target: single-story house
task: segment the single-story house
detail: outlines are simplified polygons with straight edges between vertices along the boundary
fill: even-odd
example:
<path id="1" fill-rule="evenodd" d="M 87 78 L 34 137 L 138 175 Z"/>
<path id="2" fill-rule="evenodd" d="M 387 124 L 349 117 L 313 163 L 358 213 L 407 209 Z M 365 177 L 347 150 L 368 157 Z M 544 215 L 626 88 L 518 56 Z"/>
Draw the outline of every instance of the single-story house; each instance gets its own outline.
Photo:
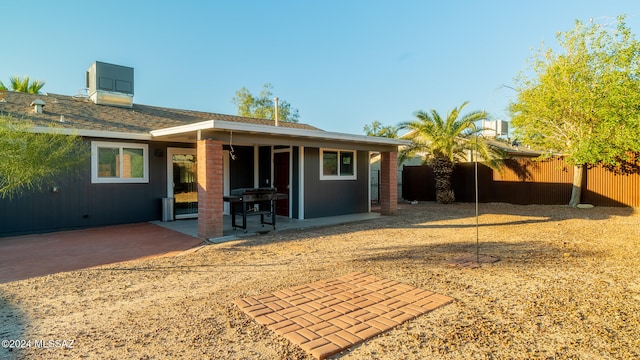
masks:
<path id="1" fill-rule="evenodd" d="M 33 131 L 51 131 L 50 125 L 55 124 L 58 131 L 78 135 L 90 144 L 91 156 L 79 175 L 64 176 L 48 190 L 0 201 L 0 236 L 158 220 L 162 217 L 162 199 L 175 199 L 175 217 L 198 217 L 198 233 L 200 238 L 222 237 L 223 214 L 228 213 L 228 204 L 222 198 L 236 188 L 276 188 L 278 193 L 285 193 L 286 199 L 277 201 L 277 215 L 301 219 L 371 212 L 370 176 L 370 152 L 380 153 L 382 158 L 381 214 L 393 214 L 397 208 L 397 150 L 407 141 L 324 131 L 310 125 L 143 105 L 133 103 L 134 84 L 132 68 L 95 61 L 87 71 L 87 92 L 74 96 L 6 92 L 0 100 L 0 115 L 10 115 L 18 119 L 28 119 L 35 125 Z"/>

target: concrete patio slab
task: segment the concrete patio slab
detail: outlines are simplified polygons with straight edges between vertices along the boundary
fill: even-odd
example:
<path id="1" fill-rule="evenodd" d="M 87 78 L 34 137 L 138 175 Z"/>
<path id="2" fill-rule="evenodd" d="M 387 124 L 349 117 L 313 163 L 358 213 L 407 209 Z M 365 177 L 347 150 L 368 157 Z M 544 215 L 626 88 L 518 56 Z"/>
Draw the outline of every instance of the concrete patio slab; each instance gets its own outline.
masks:
<path id="1" fill-rule="evenodd" d="M 277 291 L 272 293 L 244 298 L 234 301 L 237 306 L 256 321 L 296 344 L 318 359 L 324 359 L 386 331 L 404 322 L 415 318 L 453 301 L 453 298 L 417 288 L 410 285 L 360 272 L 356 272 L 339 277 Z"/>
<path id="2" fill-rule="evenodd" d="M 209 243 L 221 243 L 259 234 L 275 231 L 296 230 L 300 230 L 326 226 L 336 226 L 342 224 L 379 219 L 381 215 L 375 212 L 364 213 L 354 214 L 307 219 L 296 219 L 283 216 L 277 216 L 276 229 L 269 225 L 261 225 L 259 221 L 259 217 L 253 216 L 247 217 L 247 232 L 240 228 L 234 229 L 231 224 L 231 219 L 230 215 L 225 215 L 223 219 L 223 237 L 209 239 Z M 181 219 L 179 220 L 165 222 L 159 221 L 151 221 L 151 223 L 160 226 L 189 235 L 194 237 L 198 237 L 198 224 L 197 219 Z"/>

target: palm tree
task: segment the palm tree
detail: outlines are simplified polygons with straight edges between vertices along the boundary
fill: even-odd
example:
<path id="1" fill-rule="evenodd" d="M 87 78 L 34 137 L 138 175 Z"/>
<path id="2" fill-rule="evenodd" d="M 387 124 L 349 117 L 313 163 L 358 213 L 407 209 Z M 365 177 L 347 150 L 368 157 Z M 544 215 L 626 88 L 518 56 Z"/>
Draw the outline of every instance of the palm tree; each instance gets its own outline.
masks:
<path id="1" fill-rule="evenodd" d="M 35 80 L 30 82 L 28 75 L 23 78 L 16 76 L 10 76 L 10 87 L 12 91 L 19 92 L 24 92 L 32 94 L 38 94 L 44 85 L 46 85 L 44 81 Z M 0 81 L 0 90 L 7 90 L 6 86 Z"/>
<path id="2" fill-rule="evenodd" d="M 456 199 L 451 187 L 451 175 L 456 162 L 465 159 L 469 151 L 475 152 L 486 161 L 488 165 L 494 168 L 498 166 L 500 157 L 500 151 L 488 145 L 484 138 L 479 136 L 481 130 L 476 127 L 475 122 L 486 119 L 488 115 L 483 111 L 475 111 L 460 117 L 461 110 L 469 103 L 465 101 L 459 108 L 455 108 L 443 119 L 435 109 L 430 112 L 419 111 L 415 113 L 416 120 L 404 122 L 399 125 L 401 129 L 409 130 L 405 138 L 411 140 L 412 144 L 400 152 L 400 161 L 418 154 L 423 156 L 424 163 L 428 163 L 433 167 L 436 185 L 436 201 L 440 203 L 451 203 Z"/>
<path id="3" fill-rule="evenodd" d="M 381 125 L 383 124 L 376 120 L 370 124 L 364 125 L 364 131 L 367 136 L 373 136 L 391 138 L 398 138 L 398 134 L 399 128 L 395 126 L 387 126 Z"/>

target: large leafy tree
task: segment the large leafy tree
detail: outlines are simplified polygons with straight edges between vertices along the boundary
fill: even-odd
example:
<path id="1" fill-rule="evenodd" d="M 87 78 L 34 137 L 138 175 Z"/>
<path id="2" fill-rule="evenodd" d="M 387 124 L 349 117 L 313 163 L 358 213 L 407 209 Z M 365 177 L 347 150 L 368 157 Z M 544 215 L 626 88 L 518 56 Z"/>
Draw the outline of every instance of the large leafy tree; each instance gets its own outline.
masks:
<path id="1" fill-rule="evenodd" d="M 470 151 L 480 157 L 491 167 L 498 167 L 502 157 L 499 149 L 493 148 L 486 142 L 485 138 L 480 136 L 481 129 L 476 126 L 476 122 L 487 118 L 485 111 L 474 111 L 461 116 L 461 112 L 468 102 L 464 102 L 461 106 L 450 111 L 444 118 L 435 110 L 429 112 L 419 111 L 415 113 L 416 120 L 400 123 L 400 128 L 409 131 L 404 137 L 412 141 L 411 145 L 399 152 L 401 161 L 405 158 L 418 155 L 423 156 L 424 162 L 429 164 L 433 167 L 436 184 L 436 200 L 440 203 L 452 203 L 455 199 L 454 193 L 451 188 L 451 176 L 455 163 L 465 159 Z"/>
<path id="2" fill-rule="evenodd" d="M 237 114 L 241 116 L 265 119 L 275 119 L 274 109 L 275 110 L 274 96 L 272 92 L 273 86 L 270 84 L 264 84 L 262 89 L 259 95 L 255 96 L 246 88 L 244 87 L 237 91 L 232 101 L 237 107 Z M 278 121 L 298 123 L 299 119 L 299 113 L 297 109 L 291 107 L 289 103 L 283 100 L 278 100 Z"/>
<path id="3" fill-rule="evenodd" d="M 23 92 L 33 94 L 39 94 L 41 89 L 44 87 L 45 83 L 44 81 L 35 80 L 31 81 L 28 75 L 23 78 L 16 76 L 10 76 L 10 88 L 8 89 L 0 80 L 0 90 L 9 90 L 13 91 L 18 92 Z"/>
<path id="4" fill-rule="evenodd" d="M 398 134 L 399 128 L 396 126 L 385 126 L 381 123 L 376 120 L 369 124 L 365 125 L 363 130 L 367 136 L 373 136 L 391 138 L 398 138 Z"/>
<path id="5" fill-rule="evenodd" d="M 531 75 L 521 74 L 516 79 L 517 98 L 509 106 L 516 135 L 524 143 L 552 154 L 565 155 L 568 162 L 574 166 L 573 190 L 569 202 L 569 206 L 577 206 L 580 201 L 584 172 L 587 166 L 602 164 L 615 167 L 634 161 L 633 154 L 640 152 L 640 45 L 624 22 L 624 16 L 619 16 L 615 28 L 590 21 L 587 25 L 577 20 L 573 30 L 558 34 L 557 38 L 561 51 L 557 52 L 542 46 L 529 61 Z"/>
<path id="6" fill-rule="evenodd" d="M 76 170 L 78 165 L 83 164 L 89 155 L 89 149 L 79 136 L 62 134 L 54 128 L 39 133 L 32 131 L 32 127 L 27 120 L 18 120 L 10 116 L 0 115 L 0 199 L 9 198 L 20 195 L 27 191 L 35 191 L 44 188 L 57 178 L 60 174 Z"/>

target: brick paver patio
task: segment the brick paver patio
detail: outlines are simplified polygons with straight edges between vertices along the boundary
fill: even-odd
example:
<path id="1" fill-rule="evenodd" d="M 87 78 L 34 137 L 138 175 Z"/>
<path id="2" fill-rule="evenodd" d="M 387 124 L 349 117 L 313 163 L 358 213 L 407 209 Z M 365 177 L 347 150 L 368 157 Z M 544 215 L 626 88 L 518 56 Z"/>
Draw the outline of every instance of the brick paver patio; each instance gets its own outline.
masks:
<path id="1" fill-rule="evenodd" d="M 0 239 L 0 283 L 9 282 L 66 271 L 76 270 L 137 259 L 173 255 L 201 246 L 202 240 L 159 226 L 147 223 L 130 224 L 18 236 Z"/>
<path id="2" fill-rule="evenodd" d="M 367 339 L 382 333 L 398 325 L 453 301 L 453 298 L 417 288 L 407 284 L 374 276 L 366 273 L 356 272 L 339 277 L 277 291 L 272 293 L 236 300 L 235 304 L 259 323 L 290 340 L 318 359 L 325 359 Z"/>

